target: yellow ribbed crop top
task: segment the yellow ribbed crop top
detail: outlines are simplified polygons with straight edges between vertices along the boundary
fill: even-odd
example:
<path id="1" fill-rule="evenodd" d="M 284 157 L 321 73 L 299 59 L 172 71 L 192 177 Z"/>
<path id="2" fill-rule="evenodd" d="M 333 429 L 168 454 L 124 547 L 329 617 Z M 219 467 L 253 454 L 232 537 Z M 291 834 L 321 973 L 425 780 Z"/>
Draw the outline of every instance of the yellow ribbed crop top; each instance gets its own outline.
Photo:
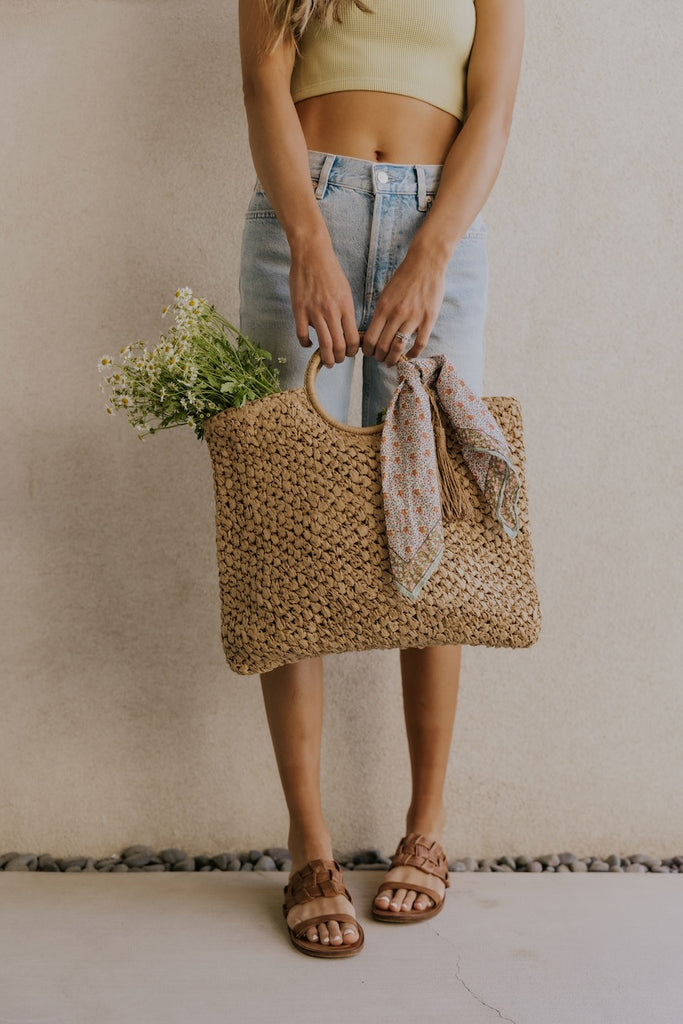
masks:
<path id="1" fill-rule="evenodd" d="M 463 121 L 466 107 L 466 73 L 475 30 L 475 10 L 473 0 L 365 0 L 373 13 L 362 12 L 353 2 L 344 9 L 341 23 L 326 24 L 312 18 L 300 40 L 300 52 L 296 57 L 291 82 L 291 92 L 294 101 L 332 92 L 351 90 L 383 91 L 418 98 L 444 110 Z"/>

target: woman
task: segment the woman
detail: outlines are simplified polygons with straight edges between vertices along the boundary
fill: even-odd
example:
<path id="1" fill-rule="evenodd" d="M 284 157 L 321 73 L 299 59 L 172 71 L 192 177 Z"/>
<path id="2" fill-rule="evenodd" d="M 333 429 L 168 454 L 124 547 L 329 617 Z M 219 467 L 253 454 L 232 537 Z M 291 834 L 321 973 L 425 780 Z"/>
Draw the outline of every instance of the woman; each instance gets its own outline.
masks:
<path id="1" fill-rule="evenodd" d="M 523 0 L 268 0 L 240 0 L 240 34 L 244 93 L 252 155 L 258 178 L 247 214 L 242 251 L 240 324 L 242 331 L 286 361 L 280 380 L 283 388 L 301 387 L 314 332 L 323 364 L 315 389 L 330 415 L 345 423 L 355 354 L 363 349 L 363 427 L 380 421 L 397 383 L 397 359 L 443 353 L 481 396 L 487 280 L 485 229 L 480 212 L 498 175 L 510 128 L 523 47 Z M 310 658 L 260 675 L 270 731 L 290 818 L 288 845 L 293 861 L 284 910 L 293 943 L 305 953 L 330 956 L 351 955 L 363 946 L 363 933 L 336 862 L 321 807 L 319 779 L 323 681 L 322 658 Z M 440 911 L 448 881 L 442 840 L 445 821 L 443 791 L 456 705 L 461 651 L 459 645 L 400 650 L 403 698 L 412 773 L 412 799 L 406 815 L 406 834 L 373 902 L 373 916 L 398 923 L 422 919 Z"/>

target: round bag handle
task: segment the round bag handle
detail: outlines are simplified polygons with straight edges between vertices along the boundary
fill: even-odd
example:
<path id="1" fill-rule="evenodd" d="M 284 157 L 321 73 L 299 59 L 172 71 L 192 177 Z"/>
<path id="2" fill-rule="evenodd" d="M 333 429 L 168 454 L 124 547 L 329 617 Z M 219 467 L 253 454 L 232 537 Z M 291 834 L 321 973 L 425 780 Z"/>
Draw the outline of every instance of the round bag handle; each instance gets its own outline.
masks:
<path id="1" fill-rule="evenodd" d="M 330 424 L 339 429 L 355 434 L 369 435 L 382 433 L 384 423 L 364 427 L 360 427 L 344 423 L 335 419 L 324 409 L 315 392 L 315 380 L 319 371 L 323 367 L 319 346 L 311 356 L 304 375 L 304 386 L 311 404 L 317 413 Z M 397 362 L 407 358 L 402 354 Z"/>

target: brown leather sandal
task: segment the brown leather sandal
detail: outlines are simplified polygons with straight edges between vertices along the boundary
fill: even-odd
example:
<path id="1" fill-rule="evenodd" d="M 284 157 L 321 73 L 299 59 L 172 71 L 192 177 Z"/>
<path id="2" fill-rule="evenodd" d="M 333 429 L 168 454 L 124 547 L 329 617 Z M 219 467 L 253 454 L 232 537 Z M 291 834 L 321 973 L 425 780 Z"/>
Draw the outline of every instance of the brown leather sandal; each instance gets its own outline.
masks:
<path id="1" fill-rule="evenodd" d="M 447 858 L 444 849 L 438 841 L 427 839 L 423 834 L 411 833 L 401 838 L 389 868 L 406 865 L 415 867 L 442 880 L 446 888 L 450 887 Z M 434 901 L 434 906 L 421 910 L 402 910 L 394 911 L 378 909 L 373 902 L 372 915 L 379 921 L 395 923 L 408 923 L 425 920 L 441 912 L 446 895 L 441 896 L 434 890 L 422 885 L 411 882 L 384 881 L 380 885 L 374 897 L 386 890 L 394 890 L 401 888 L 425 894 Z"/>
<path id="2" fill-rule="evenodd" d="M 287 926 L 291 940 L 295 947 L 308 955 L 331 958 L 355 956 L 364 946 L 364 931 L 354 916 L 344 913 L 329 913 L 302 921 L 293 928 Z M 285 920 L 290 909 L 295 905 L 304 903 L 318 897 L 331 897 L 337 895 L 343 895 L 353 904 L 352 897 L 344 885 L 341 866 L 335 861 L 317 859 L 309 862 L 302 868 L 290 875 L 289 883 L 284 887 L 285 902 L 282 907 Z M 351 922 L 358 931 L 358 939 L 352 944 L 343 943 L 336 945 L 311 942 L 304 937 L 308 928 L 331 920 Z"/>

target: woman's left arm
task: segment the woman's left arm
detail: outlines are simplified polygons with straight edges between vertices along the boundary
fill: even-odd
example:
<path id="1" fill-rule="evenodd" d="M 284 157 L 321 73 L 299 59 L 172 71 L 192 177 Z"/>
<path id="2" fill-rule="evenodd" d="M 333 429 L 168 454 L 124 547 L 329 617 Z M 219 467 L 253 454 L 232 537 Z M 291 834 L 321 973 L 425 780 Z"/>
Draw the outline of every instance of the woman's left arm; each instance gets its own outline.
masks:
<path id="1" fill-rule="evenodd" d="M 404 259 L 383 291 L 363 340 L 362 351 L 394 366 L 403 350 L 395 341 L 396 331 L 417 335 L 412 348 L 404 354 L 409 358 L 417 357 L 426 346 L 444 297 L 446 268 L 456 246 L 467 231 L 488 198 L 500 170 L 509 134 L 520 72 L 524 32 L 524 0 L 474 0 L 476 11 L 476 29 L 467 72 L 467 117 L 445 160 L 438 192 L 429 213 L 416 233 Z"/>

